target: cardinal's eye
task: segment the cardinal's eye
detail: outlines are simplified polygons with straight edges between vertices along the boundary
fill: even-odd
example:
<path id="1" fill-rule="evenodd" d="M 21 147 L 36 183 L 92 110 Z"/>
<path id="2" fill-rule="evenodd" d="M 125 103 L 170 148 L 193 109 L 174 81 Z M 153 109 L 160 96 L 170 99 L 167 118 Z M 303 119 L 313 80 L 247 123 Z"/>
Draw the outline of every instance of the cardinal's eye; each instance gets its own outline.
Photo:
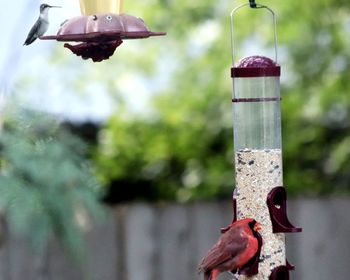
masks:
<path id="1" fill-rule="evenodd" d="M 113 19 L 111 15 L 107 15 L 106 18 L 108 21 L 112 21 L 112 19 Z"/>

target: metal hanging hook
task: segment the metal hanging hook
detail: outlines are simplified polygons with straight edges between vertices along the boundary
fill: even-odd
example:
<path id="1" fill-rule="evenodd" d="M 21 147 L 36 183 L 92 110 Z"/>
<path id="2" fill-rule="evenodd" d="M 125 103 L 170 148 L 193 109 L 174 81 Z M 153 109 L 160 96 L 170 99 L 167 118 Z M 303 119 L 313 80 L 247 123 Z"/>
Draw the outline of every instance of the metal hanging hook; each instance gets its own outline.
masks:
<path id="1" fill-rule="evenodd" d="M 257 6 L 255 2 L 255 0 L 249 0 L 249 4 L 251 8 L 257 8 Z"/>
<path id="2" fill-rule="evenodd" d="M 231 40 L 232 62 L 233 66 L 235 62 L 234 59 L 234 26 L 234 14 L 239 10 L 244 7 L 249 6 L 250 8 L 259 9 L 265 9 L 271 14 L 273 23 L 274 37 L 274 42 L 275 60 L 276 64 L 278 59 L 277 44 L 277 32 L 276 17 L 274 11 L 270 8 L 268 6 L 259 4 L 254 1 L 256 0 L 249 0 L 249 3 L 240 5 L 232 10 L 230 16 L 230 20 Z"/>

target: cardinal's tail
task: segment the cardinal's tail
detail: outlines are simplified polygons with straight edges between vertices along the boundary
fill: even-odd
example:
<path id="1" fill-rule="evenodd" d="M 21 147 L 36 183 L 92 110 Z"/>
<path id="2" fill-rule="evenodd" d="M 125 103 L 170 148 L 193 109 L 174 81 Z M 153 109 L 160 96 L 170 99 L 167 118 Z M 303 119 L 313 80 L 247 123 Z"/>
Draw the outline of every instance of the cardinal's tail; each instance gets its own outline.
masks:
<path id="1" fill-rule="evenodd" d="M 213 280 L 212 277 L 212 271 L 208 271 L 204 272 L 204 280 Z"/>
<path id="2" fill-rule="evenodd" d="M 220 273 L 220 271 L 215 269 L 212 270 L 208 271 L 205 271 L 204 274 L 204 280 L 216 280 L 218 276 Z"/>
<path id="3" fill-rule="evenodd" d="M 212 271 L 210 270 L 204 270 L 203 267 L 200 266 L 198 269 L 198 273 L 203 273 L 204 277 L 204 280 L 213 280 L 212 277 Z"/>

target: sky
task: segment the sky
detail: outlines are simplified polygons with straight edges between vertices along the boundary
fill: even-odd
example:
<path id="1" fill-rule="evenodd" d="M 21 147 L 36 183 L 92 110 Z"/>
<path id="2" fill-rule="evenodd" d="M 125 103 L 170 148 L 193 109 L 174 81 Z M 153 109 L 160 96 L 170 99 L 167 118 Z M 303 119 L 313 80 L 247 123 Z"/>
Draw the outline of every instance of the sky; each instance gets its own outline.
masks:
<path id="1" fill-rule="evenodd" d="M 83 95 L 75 94 L 65 88 L 62 84 L 55 76 L 58 76 L 53 64 L 48 61 L 57 44 L 64 45 L 55 41 L 46 41 L 38 40 L 28 46 L 23 46 L 23 43 L 30 29 L 37 19 L 39 14 L 39 7 L 42 1 L 31 0 L 23 1 L 10 1 L 0 0 L 2 5 L 5 9 L 0 9 L 0 17 L 3 22 L 1 26 L 2 41 L 0 47 L 0 105 L 3 106 L 13 100 L 14 93 L 14 89 L 20 88 L 19 81 L 23 81 L 23 77 L 29 76 L 29 82 L 33 84 L 30 88 L 31 90 L 19 93 L 20 97 L 16 96 L 16 102 L 19 102 L 21 107 L 43 110 L 57 115 L 65 119 L 81 122 L 84 121 L 103 121 L 111 114 L 114 109 L 111 98 L 107 93 L 102 91 L 92 82 L 91 89 Z M 60 9 L 51 9 L 49 13 L 50 24 L 49 29 L 45 35 L 55 35 L 62 22 L 75 16 L 80 15 L 79 1 L 67 0 L 46 0 L 45 3 L 63 7 Z M 71 59 L 77 61 L 77 57 L 72 55 Z M 83 65 L 83 60 L 79 60 L 79 65 Z M 139 85 L 137 83 L 133 83 L 134 87 Z"/>

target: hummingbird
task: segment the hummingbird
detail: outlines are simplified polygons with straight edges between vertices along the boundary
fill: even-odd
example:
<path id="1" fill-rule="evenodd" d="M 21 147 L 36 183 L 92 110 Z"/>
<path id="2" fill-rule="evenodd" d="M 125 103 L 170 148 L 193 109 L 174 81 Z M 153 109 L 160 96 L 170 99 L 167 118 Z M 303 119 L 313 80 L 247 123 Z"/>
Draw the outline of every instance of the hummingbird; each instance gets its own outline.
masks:
<path id="1" fill-rule="evenodd" d="M 53 6 L 46 4 L 41 4 L 40 7 L 40 13 L 39 17 L 32 28 L 31 29 L 23 45 L 29 45 L 34 42 L 37 38 L 43 35 L 48 30 L 49 24 L 48 16 L 48 12 L 50 8 L 62 8 L 59 6 Z"/>

